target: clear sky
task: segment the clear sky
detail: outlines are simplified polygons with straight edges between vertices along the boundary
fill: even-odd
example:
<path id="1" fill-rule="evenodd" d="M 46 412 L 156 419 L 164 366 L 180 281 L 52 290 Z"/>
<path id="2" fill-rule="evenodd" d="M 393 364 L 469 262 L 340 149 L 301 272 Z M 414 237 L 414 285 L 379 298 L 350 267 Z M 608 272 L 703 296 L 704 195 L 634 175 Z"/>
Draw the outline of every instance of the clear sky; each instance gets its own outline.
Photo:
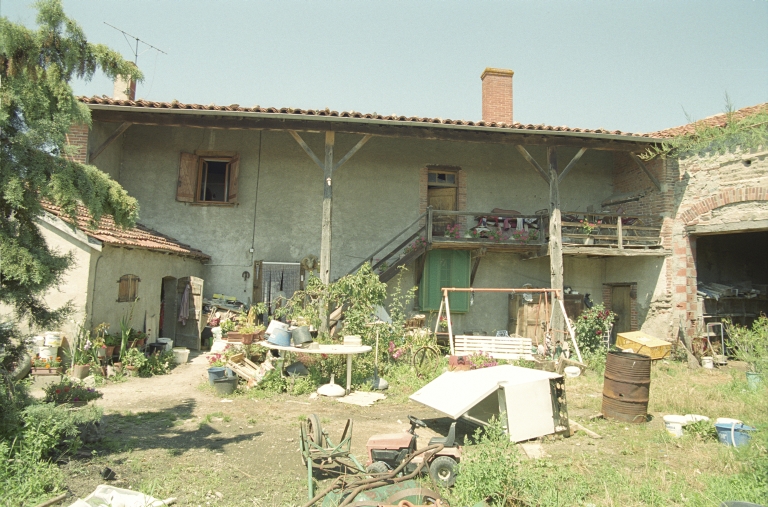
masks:
<path id="1" fill-rule="evenodd" d="M 137 97 L 158 101 L 178 100 L 187 103 L 345 110 L 374 113 L 476 120 L 481 118 L 481 74 L 485 66 L 514 69 L 514 119 L 519 122 L 648 132 L 687 123 L 686 114 L 696 120 L 724 111 L 726 92 L 736 108 L 768 102 L 768 0 L 683 1 L 679 0 L 483 1 L 319 1 L 65 0 L 65 11 L 80 23 L 91 42 L 105 43 L 133 60 L 133 45 L 105 21 L 167 52 L 163 55 L 140 44 L 138 63 L 147 79 L 137 87 Z M 0 0 L 0 13 L 13 21 L 34 26 L 35 13 L 30 0 Z M 75 83 L 75 92 L 88 95 L 112 95 L 112 83 L 100 75 L 88 83 Z"/>

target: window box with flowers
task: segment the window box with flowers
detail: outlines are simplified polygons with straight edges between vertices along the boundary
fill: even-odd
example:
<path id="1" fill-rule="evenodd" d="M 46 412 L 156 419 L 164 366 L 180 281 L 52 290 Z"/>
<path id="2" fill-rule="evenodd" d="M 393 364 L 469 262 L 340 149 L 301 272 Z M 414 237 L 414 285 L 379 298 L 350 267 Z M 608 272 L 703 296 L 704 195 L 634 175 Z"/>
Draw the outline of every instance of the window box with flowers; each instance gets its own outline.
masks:
<path id="1" fill-rule="evenodd" d="M 63 369 L 62 366 L 60 357 L 52 358 L 44 358 L 36 357 L 33 361 L 31 372 L 33 375 L 42 376 L 61 375 Z"/>

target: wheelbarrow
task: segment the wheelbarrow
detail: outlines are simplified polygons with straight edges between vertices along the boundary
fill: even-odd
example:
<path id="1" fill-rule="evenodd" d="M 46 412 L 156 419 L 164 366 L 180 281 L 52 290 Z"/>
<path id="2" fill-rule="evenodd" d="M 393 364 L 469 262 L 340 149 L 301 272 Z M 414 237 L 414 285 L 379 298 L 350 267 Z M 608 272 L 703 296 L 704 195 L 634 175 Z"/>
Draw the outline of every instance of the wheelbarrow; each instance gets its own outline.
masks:
<path id="1" fill-rule="evenodd" d="M 318 469 L 330 473 L 351 470 L 365 474 L 365 468 L 354 456 L 351 452 L 352 430 L 352 419 L 348 419 L 338 444 L 332 442 L 327 432 L 321 426 L 318 415 L 312 414 L 300 425 L 300 448 L 302 461 L 307 467 L 308 490 L 309 500 L 314 497 L 313 469 Z"/>

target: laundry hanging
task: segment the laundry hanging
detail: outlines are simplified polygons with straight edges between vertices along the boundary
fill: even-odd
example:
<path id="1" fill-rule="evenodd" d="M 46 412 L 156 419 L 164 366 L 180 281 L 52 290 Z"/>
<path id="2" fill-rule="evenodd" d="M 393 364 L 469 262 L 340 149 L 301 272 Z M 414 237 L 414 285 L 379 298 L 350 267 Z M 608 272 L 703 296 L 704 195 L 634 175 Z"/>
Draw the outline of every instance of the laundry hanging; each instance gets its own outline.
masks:
<path id="1" fill-rule="evenodd" d="M 180 306 L 178 321 L 185 325 L 189 317 L 189 301 L 191 289 L 191 284 L 188 283 L 185 288 L 181 299 Z"/>

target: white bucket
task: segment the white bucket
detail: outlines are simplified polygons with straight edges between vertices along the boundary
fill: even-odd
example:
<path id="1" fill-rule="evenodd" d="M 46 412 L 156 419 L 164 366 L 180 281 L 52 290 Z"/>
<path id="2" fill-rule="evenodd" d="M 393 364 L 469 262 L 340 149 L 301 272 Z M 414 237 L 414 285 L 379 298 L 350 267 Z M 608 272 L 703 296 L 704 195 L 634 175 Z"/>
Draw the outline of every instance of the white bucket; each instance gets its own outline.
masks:
<path id="1" fill-rule="evenodd" d="M 171 351 L 173 348 L 173 340 L 170 338 L 159 337 L 161 338 L 157 338 L 156 343 L 161 343 L 165 345 L 164 350 L 167 351 Z"/>
<path id="2" fill-rule="evenodd" d="M 712 357 L 706 356 L 701 358 L 702 359 L 701 363 L 703 368 L 708 369 L 713 369 L 714 367 L 714 361 Z"/>
<path id="3" fill-rule="evenodd" d="M 685 416 L 675 415 L 667 415 L 663 417 L 666 431 L 677 438 L 682 437 L 683 433 L 683 428 L 687 423 L 688 421 Z"/>
<path id="4" fill-rule="evenodd" d="M 288 325 L 275 319 L 273 319 L 269 324 L 265 332 L 265 334 L 270 335 L 275 329 L 279 328 L 283 329 L 288 330 Z"/>
<path id="5" fill-rule="evenodd" d="M 568 366 L 564 368 L 564 372 L 567 377 L 571 377 L 571 378 L 580 376 L 581 372 L 580 368 L 576 366 Z"/>
<path id="6" fill-rule="evenodd" d="M 174 362 L 177 364 L 183 364 L 187 362 L 190 352 L 188 348 L 182 347 L 175 347 L 171 350 L 173 350 L 174 358 Z"/>
<path id="7" fill-rule="evenodd" d="M 41 346 L 39 350 L 38 354 L 41 359 L 53 358 L 57 357 L 58 353 L 58 346 Z"/>
<path id="8" fill-rule="evenodd" d="M 44 339 L 44 346 L 51 346 L 60 347 L 62 343 L 61 333 L 57 332 L 46 332 Z"/>

